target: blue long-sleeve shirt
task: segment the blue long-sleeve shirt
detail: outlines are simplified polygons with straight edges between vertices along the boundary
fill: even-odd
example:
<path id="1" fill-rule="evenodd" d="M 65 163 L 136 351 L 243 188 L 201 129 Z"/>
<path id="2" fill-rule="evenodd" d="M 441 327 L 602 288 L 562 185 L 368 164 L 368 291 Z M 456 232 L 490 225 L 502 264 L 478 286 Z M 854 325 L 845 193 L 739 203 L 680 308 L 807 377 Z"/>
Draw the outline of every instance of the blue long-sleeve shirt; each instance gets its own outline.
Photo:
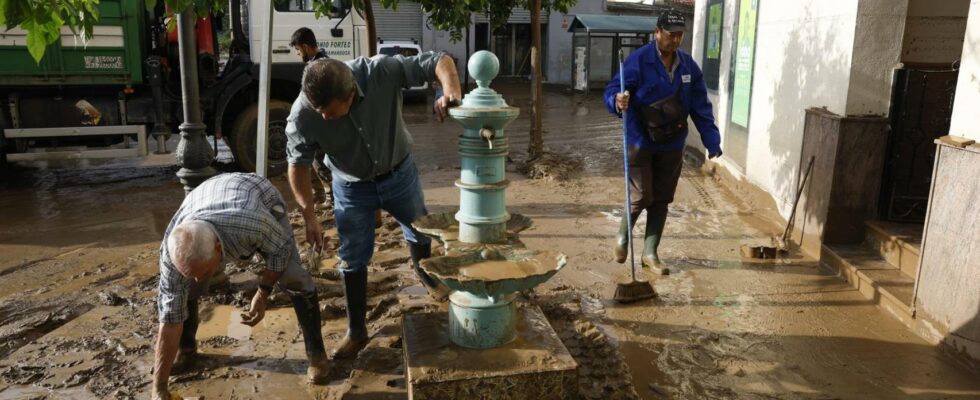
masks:
<path id="1" fill-rule="evenodd" d="M 647 106 L 680 91 L 681 102 L 688 112 L 700 134 L 702 143 L 713 154 L 720 152 L 720 135 L 715 122 L 703 77 L 702 71 L 690 55 L 679 49 L 675 52 L 678 62 L 672 81 L 661 59 L 655 42 L 651 42 L 631 53 L 625 60 L 623 67 L 626 88 L 630 94 L 630 103 L 626 115 L 627 144 L 649 150 L 676 150 L 683 149 L 687 135 L 687 131 L 670 142 L 654 144 L 647 133 L 639 111 Z M 616 108 L 615 97 L 620 91 L 619 73 L 617 73 L 605 88 L 604 101 L 607 108 L 611 113 L 621 115 Z"/>

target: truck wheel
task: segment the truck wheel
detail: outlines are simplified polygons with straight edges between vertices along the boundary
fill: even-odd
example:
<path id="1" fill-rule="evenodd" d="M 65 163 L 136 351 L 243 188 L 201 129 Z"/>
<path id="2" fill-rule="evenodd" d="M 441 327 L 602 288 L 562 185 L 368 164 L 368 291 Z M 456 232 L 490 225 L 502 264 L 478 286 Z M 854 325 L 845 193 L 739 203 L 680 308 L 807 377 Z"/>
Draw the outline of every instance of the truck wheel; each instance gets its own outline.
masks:
<path id="1" fill-rule="evenodd" d="M 254 172 L 256 168 L 256 152 L 258 113 L 258 104 L 254 103 L 247 107 L 239 114 L 234 123 L 231 136 L 231 149 L 236 161 L 240 167 L 249 172 Z M 270 99 L 269 110 L 268 171 L 269 178 L 283 174 L 287 168 L 287 142 L 285 132 L 287 118 L 290 112 L 291 104 L 281 100 Z"/>

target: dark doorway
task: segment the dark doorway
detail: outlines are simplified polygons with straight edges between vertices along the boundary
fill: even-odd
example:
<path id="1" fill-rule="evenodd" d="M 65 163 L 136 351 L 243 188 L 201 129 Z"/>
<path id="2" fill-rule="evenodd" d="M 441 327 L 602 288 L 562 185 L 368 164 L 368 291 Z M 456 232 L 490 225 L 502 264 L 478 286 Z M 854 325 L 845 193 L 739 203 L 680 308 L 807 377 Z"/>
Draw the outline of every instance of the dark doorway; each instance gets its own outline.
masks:
<path id="1" fill-rule="evenodd" d="M 531 49 L 532 41 L 530 24 L 518 23 L 509 23 L 499 27 L 491 32 L 487 23 L 477 23 L 474 28 L 476 50 L 488 50 L 493 52 L 497 57 L 500 63 L 499 77 L 530 77 L 532 73 L 531 68 Z M 542 55 L 546 54 L 547 44 L 547 24 L 542 24 Z M 546 70 L 546 57 L 543 58 L 544 64 L 542 69 Z"/>
<path id="2" fill-rule="evenodd" d="M 910 68 L 902 68 L 895 71 L 890 119 L 891 131 L 886 156 L 881 195 L 881 218 L 891 221 L 924 223 L 935 157 L 935 140 L 947 134 L 949 130 L 958 71 L 954 70 L 934 70 Z"/>
<path id="3" fill-rule="evenodd" d="M 475 26 L 475 47 L 476 51 L 485 50 L 490 50 L 489 31 L 489 23 L 477 23 Z"/>

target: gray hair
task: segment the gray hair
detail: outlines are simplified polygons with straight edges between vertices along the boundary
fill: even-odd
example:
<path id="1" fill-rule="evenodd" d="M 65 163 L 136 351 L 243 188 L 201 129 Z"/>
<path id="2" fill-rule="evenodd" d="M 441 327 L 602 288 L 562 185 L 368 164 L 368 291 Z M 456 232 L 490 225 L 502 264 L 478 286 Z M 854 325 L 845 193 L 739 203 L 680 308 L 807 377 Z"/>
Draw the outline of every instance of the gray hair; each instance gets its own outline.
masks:
<path id="1" fill-rule="evenodd" d="M 192 265 L 196 265 L 214 259 L 216 250 L 215 245 L 218 237 L 212 225 L 208 222 L 192 220 L 178 224 L 171 232 L 167 240 L 167 248 L 171 260 L 181 273 L 187 275 Z"/>
<path id="2" fill-rule="evenodd" d="M 308 63 L 304 70 L 302 81 L 302 90 L 307 99 L 314 108 L 320 108 L 328 105 L 333 101 L 346 101 L 355 87 L 354 77 L 351 68 L 343 62 L 333 59 L 321 59 Z"/>

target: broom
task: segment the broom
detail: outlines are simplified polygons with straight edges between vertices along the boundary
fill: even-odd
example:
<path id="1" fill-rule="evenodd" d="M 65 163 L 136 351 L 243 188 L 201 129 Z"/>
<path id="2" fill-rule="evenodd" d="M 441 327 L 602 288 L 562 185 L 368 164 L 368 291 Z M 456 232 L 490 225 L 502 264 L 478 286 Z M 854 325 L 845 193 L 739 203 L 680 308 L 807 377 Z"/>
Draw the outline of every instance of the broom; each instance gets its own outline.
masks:
<path id="1" fill-rule="evenodd" d="M 626 110 L 622 110 L 623 118 L 623 154 L 625 177 L 626 201 L 625 216 L 628 228 L 627 233 L 631 270 L 631 279 L 629 282 L 619 283 L 615 291 L 614 300 L 620 303 L 630 303 L 652 298 L 657 295 L 649 281 L 637 280 L 636 275 L 634 252 L 632 240 L 632 231 L 633 223 L 631 215 L 630 174 L 629 175 L 627 134 L 626 119 Z M 622 49 L 619 49 L 619 73 L 621 92 L 625 92 L 625 85 L 623 73 L 624 53 Z"/>

